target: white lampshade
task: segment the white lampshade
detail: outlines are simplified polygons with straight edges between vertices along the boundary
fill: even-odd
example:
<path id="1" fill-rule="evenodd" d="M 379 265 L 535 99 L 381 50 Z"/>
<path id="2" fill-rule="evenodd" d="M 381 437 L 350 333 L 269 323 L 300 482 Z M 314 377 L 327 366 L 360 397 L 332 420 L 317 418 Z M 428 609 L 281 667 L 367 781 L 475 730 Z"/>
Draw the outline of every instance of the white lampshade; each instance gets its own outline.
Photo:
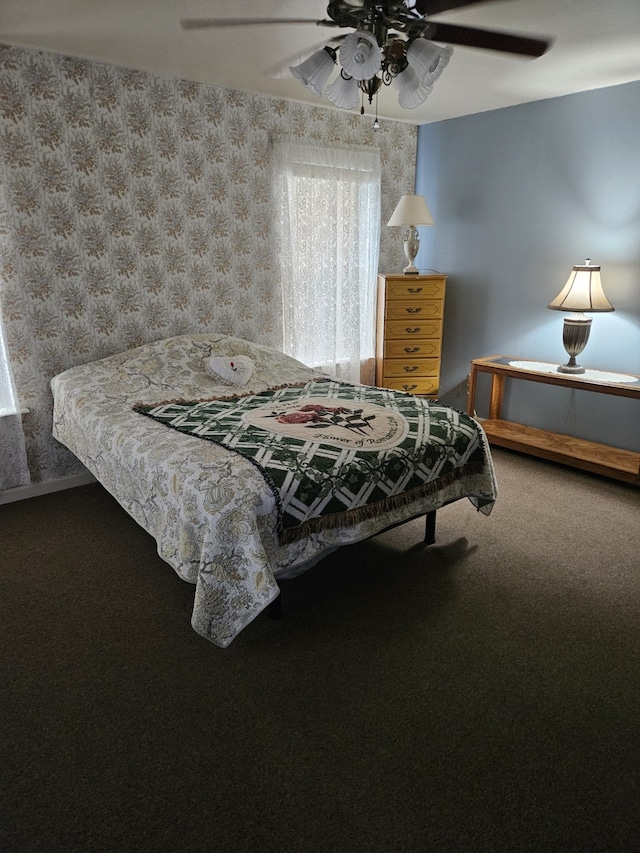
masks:
<path id="1" fill-rule="evenodd" d="M 435 224 L 433 218 L 426 202 L 423 196 L 414 194 L 403 194 L 387 225 L 389 226 L 426 225 L 430 226 Z"/>
<path id="2" fill-rule="evenodd" d="M 358 85 L 358 81 L 352 77 L 346 78 L 340 73 L 336 78 L 326 89 L 325 94 L 328 100 L 336 106 L 345 109 L 351 109 L 357 106 L 360 100 L 360 91 Z"/>
<path id="3" fill-rule="evenodd" d="M 357 80 L 367 80 L 375 76 L 381 67 L 381 52 L 375 36 L 371 33 L 366 31 L 356 31 L 346 36 L 340 48 L 340 62 L 345 73 L 353 77 Z"/>
<path id="4" fill-rule="evenodd" d="M 453 48 L 449 45 L 442 47 L 424 38 L 416 38 L 409 43 L 407 50 L 407 60 L 425 86 L 431 85 L 440 76 L 447 65 L 453 52 Z"/>
<path id="5" fill-rule="evenodd" d="M 317 96 L 321 98 L 325 86 L 335 66 L 336 60 L 336 51 L 329 47 L 325 46 L 297 66 L 290 67 L 291 73 L 304 85 Z"/>
<path id="6" fill-rule="evenodd" d="M 600 272 L 601 266 L 591 264 L 588 258 L 585 265 L 578 265 L 574 266 L 565 286 L 558 295 L 547 307 L 551 309 L 572 312 L 609 312 L 615 310 L 607 298 L 603 290 Z"/>
<path id="7" fill-rule="evenodd" d="M 433 89 L 432 85 L 424 86 L 415 70 L 409 65 L 405 70 L 400 73 L 394 78 L 394 82 L 399 91 L 398 96 L 398 101 L 401 107 L 407 109 L 412 109 L 424 102 Z"/>

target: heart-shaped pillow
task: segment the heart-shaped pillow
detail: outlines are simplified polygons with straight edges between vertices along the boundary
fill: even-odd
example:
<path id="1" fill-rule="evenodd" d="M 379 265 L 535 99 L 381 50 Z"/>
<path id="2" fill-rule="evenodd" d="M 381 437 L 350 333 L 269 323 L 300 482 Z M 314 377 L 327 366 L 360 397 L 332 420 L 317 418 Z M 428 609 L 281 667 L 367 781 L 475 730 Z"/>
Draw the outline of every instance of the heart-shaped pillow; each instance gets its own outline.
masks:
<path id="1" fill-rule="evenodd" d="M 215 378 L 225 384 L 236 385 L 241 386 L 247 384 L 253 372 L 253 362 L 249 357 L 241 355 L 230 357 L 225 357 L 212 355 L 207 361 L 205 365 L 208 372 Z"/>

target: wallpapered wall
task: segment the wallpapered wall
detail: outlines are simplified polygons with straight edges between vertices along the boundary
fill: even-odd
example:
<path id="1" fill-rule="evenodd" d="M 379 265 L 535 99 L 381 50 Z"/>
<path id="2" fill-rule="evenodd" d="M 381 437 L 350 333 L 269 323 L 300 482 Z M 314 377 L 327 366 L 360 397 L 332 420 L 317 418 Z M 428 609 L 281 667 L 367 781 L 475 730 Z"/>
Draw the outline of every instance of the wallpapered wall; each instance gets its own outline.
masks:
<path id="1" fill-rule="evenodd" d="M 279 348 L 281 323 L 278 260 L 273 249 L 275 215 L 271 200 L 271 140 L 281 133 L 332 142 L 379 146 L 382 165 L 381 269 L 397 269 L 403 258 L 399 234 L 385 226 L 401 193 L 414 190 L 416 127 L 385 121 L 375 134 L 368 118 L 87 62 L 0 45 L 0 281 L 5 329 L 21 404 L 31 411 L 23 417 L 32 482 L 47 481 L 85 470 L 51 435 L 50 377 L 63 370 L 150 341 L 181 333 L 217 331 Z"/>

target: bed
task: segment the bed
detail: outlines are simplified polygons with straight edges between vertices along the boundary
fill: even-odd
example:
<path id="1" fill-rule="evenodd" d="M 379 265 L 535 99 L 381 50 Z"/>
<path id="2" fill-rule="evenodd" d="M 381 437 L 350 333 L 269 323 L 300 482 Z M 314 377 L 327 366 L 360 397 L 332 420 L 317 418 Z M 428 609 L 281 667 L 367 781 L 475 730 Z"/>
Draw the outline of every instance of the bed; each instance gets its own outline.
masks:
<path id="1" fill-rule="evenodd" d="M 178 335 L 70 369 L 50 381 L 54 402 L 53 436 L 73 453 L 123 508 L 156 540 L 158 553 L 184 580 L 196 585 L 191 624 L 197 633 L 223 648 L 280 595 L 278 581 L 295 577 L 335 549 L 362 540 L 409 519 L 428 514 L 453 501 L 467 497 L 476 509 L 488 515 L 497 496 L 496 483 L 490 452 L 479 423 L 457 411 L 397 392 L 338 382 L 273 349 L 228 335 Z M 429 463 L 412 451 L 411 473 L 399 469 L 392 433 L 405 444 L 429 448 Z M 365 459 L 365 482 L 351 479 L 358 460 Z M 290 468 L 284 471 L 273 445 L 284 445 Z M 268 436 L 268 446 L 249 445 L 249 436 Z M 309 485 L 325 469 L 317 494 Z M 384 472 L 370 466 L 386 454 Z"/>

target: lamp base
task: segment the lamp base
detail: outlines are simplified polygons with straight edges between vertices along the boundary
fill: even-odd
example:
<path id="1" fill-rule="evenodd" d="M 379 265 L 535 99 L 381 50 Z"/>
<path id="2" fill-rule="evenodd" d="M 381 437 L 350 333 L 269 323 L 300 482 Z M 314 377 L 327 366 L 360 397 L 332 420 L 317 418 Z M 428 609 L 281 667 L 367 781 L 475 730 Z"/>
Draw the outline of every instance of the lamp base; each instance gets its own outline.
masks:
<path id="1" fill-rule="evenodd" d="M 408 265 L 403 269 L 404 274 L 417 275 L 419 272 L 418 268 L 413 263 L 419 249 L 420 240 L 419 235 L 415 226 L 409 225 L 405 231 L 404 240 L 404 250 Z"/>
<path id="2" fill-rule="evenodd" d="M 573 374 L 580 374 L 585 372 L 585 368 L 576 362 L 576 358 L 584 349 L 587 343 L 591 328 L 592 318 L 586 316 L 581 312 L 576 312 L 564 319 L 563 330 L 563 343 L 567 352 L 570 357 L 567 364 L 558 366 L 557 371 L 562 373 Z"/>
<path id="3" fill-rule="evenodd" d="M 569 374 L 579 374 L 584 373 L 586 369 L 582 366 L 576 363 L 572 357 L 566 365 L 561 365 L 557 367 L 557 372 Z M 573 360 L 573 364 L 571 363 Z"/>

